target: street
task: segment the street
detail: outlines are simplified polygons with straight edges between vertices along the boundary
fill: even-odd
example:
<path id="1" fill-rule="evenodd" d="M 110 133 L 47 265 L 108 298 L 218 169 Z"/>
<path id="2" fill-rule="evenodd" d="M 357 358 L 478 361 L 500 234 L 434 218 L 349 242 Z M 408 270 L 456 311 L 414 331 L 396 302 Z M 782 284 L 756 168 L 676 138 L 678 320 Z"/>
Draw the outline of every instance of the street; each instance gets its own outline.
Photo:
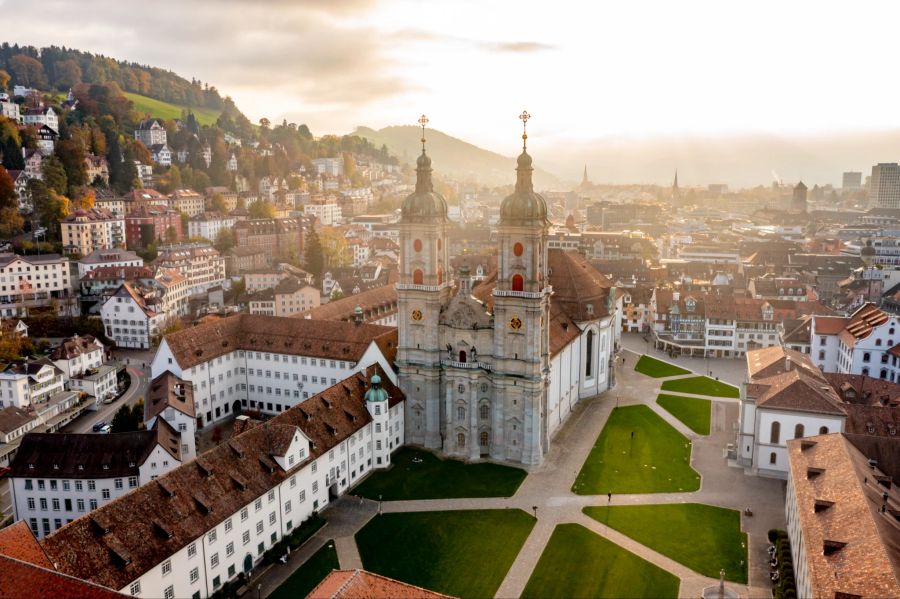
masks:
<path id="1" fill-rule="evenodd" d="M 121 397 L 112 403 L 107 405 L 101 404 L 97 412 L 89 411 L 62 428 L 60 432 L 69 433 L 92 433 L 92 426 L 100 420 L 110 423 L 116 411 L 123 405 L 133 405 L 140 398 L 146 396 L 149 385 L 148 372 L 130 365 L 126 370 L 129 375 L 130 382 L 129 387 Z"/>

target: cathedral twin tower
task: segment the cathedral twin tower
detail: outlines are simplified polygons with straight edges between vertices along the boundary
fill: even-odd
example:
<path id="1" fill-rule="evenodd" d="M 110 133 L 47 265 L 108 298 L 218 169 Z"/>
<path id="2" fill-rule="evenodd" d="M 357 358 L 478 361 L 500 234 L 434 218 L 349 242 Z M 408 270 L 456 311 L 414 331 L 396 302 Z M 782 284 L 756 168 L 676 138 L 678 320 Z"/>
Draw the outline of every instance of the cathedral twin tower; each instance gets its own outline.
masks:
<path id="1" fill-rule="evenodd" d="M 550 371 L 550 294 L 547 239 L 549 226 L 546 200 L 534 190 L 532 180 L 533 167 L 523 139 L 523 150 L 517 161 L 516 190 L 501 203 L 498 231 L 498 271 L 473 290 L 465 267 L 461 268 L 455 281 L 449 262 L 447 201 L 433 189 L 431 161 L 424 148 L 424 116 L 422 154 L 418 157 L 416 188 L 403 202 L 400 226 L 400 279 L 397 285 L 399 342 L 397 360 L 400 384 L 406 395 L 406 441 L 467 459 L 487 458 L 526 464 L 540 464 L 550 444 L 546 417 Z"/>

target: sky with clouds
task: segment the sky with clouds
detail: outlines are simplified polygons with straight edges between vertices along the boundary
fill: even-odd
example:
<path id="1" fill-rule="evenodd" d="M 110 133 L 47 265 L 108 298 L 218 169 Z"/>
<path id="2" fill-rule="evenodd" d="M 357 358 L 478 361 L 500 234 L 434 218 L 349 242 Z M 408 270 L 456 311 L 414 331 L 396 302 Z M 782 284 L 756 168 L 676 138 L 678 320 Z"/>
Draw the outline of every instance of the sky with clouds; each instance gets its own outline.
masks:
<path id="1" fill-rule="evenodd" d="M 165 68 L 215 84 L 223 94 L 231 95 L 248 116 L 307 123 L 315 133 L 348 132 L 358 125 L 413 124 L 421 113 L 427 113 L 434 127 L 507 155 L 517 150 L 521 109 L 531 112 L 530 138 L 556 148 L 598 139 L 627 143 L 680 136 L 799 135 L 869 131 L 900 126 L 896 101 L 899 83 L 892 73 L 900 3 L 883 2 L 667 0 L 611 1 L 555 0 L 551 2 L 462 0 L 87 0 L 0 0 L 6 41 L 38 45 L 64 45 Z"/>

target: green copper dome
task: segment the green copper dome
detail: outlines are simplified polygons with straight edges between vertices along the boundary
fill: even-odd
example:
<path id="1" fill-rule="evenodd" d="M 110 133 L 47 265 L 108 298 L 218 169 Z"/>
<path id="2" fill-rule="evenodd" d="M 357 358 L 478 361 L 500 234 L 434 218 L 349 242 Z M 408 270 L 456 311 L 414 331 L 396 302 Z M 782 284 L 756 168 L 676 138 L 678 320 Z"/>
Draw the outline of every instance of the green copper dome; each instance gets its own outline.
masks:
<path id="1" fill-rule="evenodd" d="M 404 200 L 401 210 L 403 223 L 442 223 L 447 222 L 447 204 L 444 198 L 438 193 L 434 191 L 431 175 L 432 171 L 431 160 L 424 150 L 417 160 L 417 178 L 415 191 Z"/>
<path id="2" fill-rule="evenodd" d="M 388 398 L 388 394 L 381 386 L 381 377 L 375 373 L 370 380 L 370 387 L 365 394 L 364 398 L 368 402 L 377 402 L 386 401 Z"/>
<path id="3" fill-rule="evenodd" d="M 500 213 L 500 224 L 516 226 L 544 226 L 548 223 L 546 202 L 542 196 L 534 191 L 532 179 L 533 166 L 531 157 L 524 150 L 517 160 L 517 181 L 514 193 L 505 198 L 501 204 Z"/>

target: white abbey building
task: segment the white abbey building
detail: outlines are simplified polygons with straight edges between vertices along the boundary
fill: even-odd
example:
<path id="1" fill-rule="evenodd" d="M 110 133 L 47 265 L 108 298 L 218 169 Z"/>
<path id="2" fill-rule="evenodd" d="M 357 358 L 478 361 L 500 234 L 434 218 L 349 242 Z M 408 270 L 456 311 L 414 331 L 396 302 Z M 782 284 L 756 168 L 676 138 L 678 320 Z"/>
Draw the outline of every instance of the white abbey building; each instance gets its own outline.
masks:
<path id="1" fill-rule="evenodd" d="M 532 158 L 524 151 L 518 158 L 516 191 L 502 202 L 499 226 L 499 270 L 472 288 L 468 271 L 464 267 L 455 281 L 450 277 L 447 204 L 441 195 L 433 191 L 431 161 L 424 151 L 417 161 L 417 189 L 403 202 L 400 229 L 400 280 L 397 284 L 399 341 L 397 357 L 400 385 L 406 396 L 406 441 L 468 459 L 487 458 L 529 465 L 541 464 L 553 436 L 578 401 L 610 389 L 614 384 L 613 363 L 621 329 L 621 300 L 612 284 L 577 254 L 548 248 L 548 222 L 546 201 L 532 189 Z"/>

